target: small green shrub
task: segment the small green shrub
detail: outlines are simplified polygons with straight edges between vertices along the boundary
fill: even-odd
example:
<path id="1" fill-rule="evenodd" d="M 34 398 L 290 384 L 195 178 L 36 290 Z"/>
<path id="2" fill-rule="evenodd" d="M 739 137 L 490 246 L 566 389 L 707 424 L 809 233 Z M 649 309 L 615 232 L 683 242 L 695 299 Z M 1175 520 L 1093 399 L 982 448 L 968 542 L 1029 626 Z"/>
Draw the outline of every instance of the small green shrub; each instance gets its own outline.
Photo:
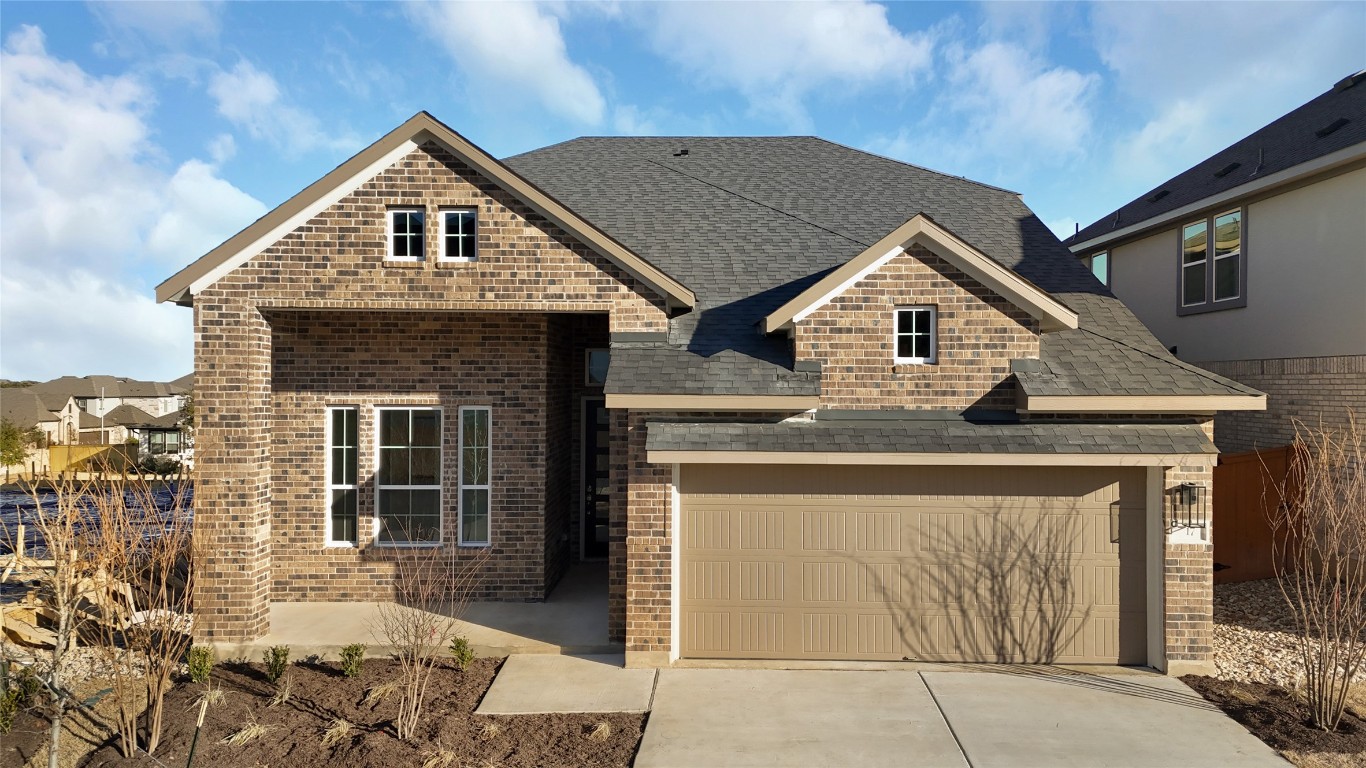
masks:
<path id="1" fill-rule="evenodd" d="M 290 649 L 288 645 L 280 645 L 271 647 L 264 652 L 264 660 L 266 667 L 266 677 L 273 683 L 279 680 L 284 674 L 288 666 Z"/>
<path id="2" fill-rule="evenodd" d="M 340 652 L 341 664 L 341 670 L 344 676 L 351 678 L 358 677 L 362 670 L 366 645 L 362 644 L 350 644 L 342 647 Z"/>
<path id="3" fill-rule="evenodd" d="M 187 658 L 187 663 L 189 674 L 193 682 L 203 684 L 209 681 L 215 661 L 213 650 L 207 646 L 191 646 L 188 651 Z"/>
<path id="4" fill-rule="evenodd" d="M 11 689 L 0 693 L 0 734 L 8 734 L 12 729 L 16 715 L 20 709 L 19 700 L 19 690 Z"/>
<path id="5" fill-rule="evenodd" d="M 466 671 L 475 658 L 474 652 L 467 638 L 460 636 L 456 636 L 452 642 L 449 649 L 455 662 L 456 667 L 462 672 Z"/>
<path id="6" fill-rule="evenodd" d="M 43 689 L 44 685 L 31 668 L 23 667 L 11 679 L 11 690 L 15 691 L 19 708 L 28 707 L 36 703 L 37 696 Z"/>

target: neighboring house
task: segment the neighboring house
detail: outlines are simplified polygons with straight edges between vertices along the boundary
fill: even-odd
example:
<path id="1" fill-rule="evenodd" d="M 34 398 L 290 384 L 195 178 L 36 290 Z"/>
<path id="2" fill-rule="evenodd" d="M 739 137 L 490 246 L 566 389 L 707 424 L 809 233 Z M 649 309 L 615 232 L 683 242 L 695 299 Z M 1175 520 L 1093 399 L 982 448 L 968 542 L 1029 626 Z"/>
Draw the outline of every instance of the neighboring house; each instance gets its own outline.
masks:
<path id="1" fill-rule="evenodd" d="M 42 397 L 26 388 L 0 388 L 0 417 L 24 431 L 35 428 L 41 431 L 47 443 L 57 442 L 57 435 L 62 434 L 61 417 L 48 408 Z M 21 465 L 16 465 L 23 469 L 33 468 L 42 471 L 48 467 L 48 459 L 45 444 L 30 447 Z"/>
<path id="2" fill-rule="evenodd" d="M 134 406 L 125 404 L 117 407 L 105 414 L 104 422 L 123 431 L 121 435 L 111 434 L 111 442 L 122 442 L 130 438 L 138 440 L 139 456 L 179 456 L 186 447 L 180 423 L 181 417 L 178 410 L 161 416 L 154 416 Z"/>
<path id="3" fill-rule="evenodd" d="M 130 405 L 155 417 L 179 413 L 189 395 L 193 374 L 170 382 L 150 382 L 112 376 L 99 375 L 80 377 L 66 376 L 32 385 L 33 391 L 74 397 L 79 407 L 94 416 L 101 416 L 123 405 Z"/>
<path id="4" fill-rule="evenodd" d="M 1264 408 L 1262 393 L 1175 359 L 1061 244 L 1015 194 L 812 138 L 584 138 L 499 161 L 422 112 L 159 286 L 156 298 L 195 307 L 198 461 L 196 533 L 207 543 L 196 610 L 202 641 L 235 641 L 268 633 L 270 601 L 392 600 L 392 553 L 400 546 L 491 548 L 481 598 L 543 600 L 573 560 L 607 560 L 608 636 L 624 644 L 628 665 L 662 665 L 682 657 L 1145 663 L 1171 672 L 1211 668 L 1211 532 L 1198 526 L 1215 453 L 1210 432 L 1216 410 Z"/>
<path id="5" fill-rule="evenodd" d="M 188 431 L 180 425 L 182 410 L 191 392 L 193 379 L 191 374 L 171 382 L 154 382 L 102 375 L 80 377 L 66 376 L 35 384 L 28 388 L 42 398 L 48 408 L 58 413 L 60 420 L 57 443 L 119 444 L 131 437 L 139 439 L 142 455 L 181 452 L 189 443 Z"/>
<path id="6" fill-rule="evenodd" d="M 1366 418 L 1366 75 L 1365 70 L 1340 81 L 1332 89 L 1085 228 L 1068 241 L 1071 250 L 1091 266 L 1164 344 L 1185 360 L 1268 393 L 1268 410 L 1221 412 L 1216 419 L 1215 441 L 1225 453 L 1278 447 L 1291 442 L 1296 418 L 1311 426 L 1343 424 L 1349 405 Z"/>

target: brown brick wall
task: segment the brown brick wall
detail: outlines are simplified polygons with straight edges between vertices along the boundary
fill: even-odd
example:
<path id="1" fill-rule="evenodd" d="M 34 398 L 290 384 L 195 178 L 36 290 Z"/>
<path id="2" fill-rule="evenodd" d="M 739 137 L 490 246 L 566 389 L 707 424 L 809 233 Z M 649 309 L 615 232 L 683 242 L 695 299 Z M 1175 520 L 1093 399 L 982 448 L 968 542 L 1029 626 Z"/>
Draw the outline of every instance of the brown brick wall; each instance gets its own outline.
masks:
<path id="1" fill-rule="evenodd" d="M 1354 408 L 1359 416 L 1366 415 L 1366 356 L 1330 357 L 1204 362 L 1197 365 L 1267 393 L 1267 410 L 1222 412 L 1216 415 L 1216 443 L 1222 452 L 1233 453 L 1284 446 L 1291 442 L 1295 434 L 1294 422 L 1296 418 L 1312 428 L 1322 424 L 1330 428 L 1345 427 L 1347 407 Z"/>
<path id="2" fill-rule="evenodd" d="M 1010 369 L 1011 359 L 1039 356 L 1038 322 L 928 250 L 918 247 L 892 260 L 795 325 L 796 359 L 822 361 L 822 408 L 873 409 L 877 408 L 958 409 L 969 407 L 1014 410 L 1015 394 Z M 937 312 L 938 362 L 924 365 L 894 365 L 893 309 L 900 306 L 936 306 Z"/>
<path id="3" fill-rule="evenodd" d="M 550 450 L 552 428 L 564 428 L 562 407 L 552 407 L 549 387 L 547 355 L 551 318 L 547 315 L 370 313 L 307 312 L 282 313 L 275 325 L 273 406 L 272 599 L 291 601 L 392 599 L 392 570 L 385 547 L 372 546 L 372 526 L 365 523 L 375 515 L 377 458 L 375 451 L 378 406 L 441 406 L 443 429 L 443 529 L 447 544 L 458 541 L 458 408 L 467 405 L 492 406 L 491 527 L 493 554 L 485 572 L 481 595 L 497 600 L 543 599 L 552 563 L 547 561 L 547 546 L 559 543 L 563 530 L 548 530 L 550 525 L 563 525 L 564 499 L 548 499 L 548 482 L 566 469 Z M 327 406 L 358 406 L 361 547 L 327 547 L 324 540 L 325 422 Z M 564 562 L 556 553 L 553 568 L 563 568 Z"/>
<path id="4" fill-rule="evenodd" d="M 1166 542 L 1164 564 L 1165 602 L 1165 640 L 1168 662 L 1203 664 L 1211 663 L 1213 655 L 1213 536 L 1216 532 L 1212 530 L 1212 468 L 1198 466 L 1181 466 L 1166 472 L 1163 503 L 1164 515 L 1168 514 L 1169 502 L 1164 493 L 1185 482 L 1203 483 L 1206 489 L 1210 528 L 1206 532 L 1203 542 L 1191 543 Z M 1214 421 L 1207 421 L 1202 424 L 1208 436 L 1213 437 Z"/>

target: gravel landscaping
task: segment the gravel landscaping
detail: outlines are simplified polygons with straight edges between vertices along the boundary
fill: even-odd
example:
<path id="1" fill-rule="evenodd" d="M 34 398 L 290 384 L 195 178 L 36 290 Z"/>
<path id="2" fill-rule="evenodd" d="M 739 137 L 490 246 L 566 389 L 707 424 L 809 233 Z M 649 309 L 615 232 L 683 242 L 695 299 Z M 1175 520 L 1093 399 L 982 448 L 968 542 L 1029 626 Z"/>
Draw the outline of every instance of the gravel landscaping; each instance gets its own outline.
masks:
<path id="1" fill-rule="evenodd" d="M 1270 684 L 1293 690 L 1300 675 L 1294 620 L 1275 579 L 1217 585 L 1214 589 L 1214 650 L 1216 677 L 1232 681 Z M 1356 679 L 1366 683 L 1366 669 Z"/>

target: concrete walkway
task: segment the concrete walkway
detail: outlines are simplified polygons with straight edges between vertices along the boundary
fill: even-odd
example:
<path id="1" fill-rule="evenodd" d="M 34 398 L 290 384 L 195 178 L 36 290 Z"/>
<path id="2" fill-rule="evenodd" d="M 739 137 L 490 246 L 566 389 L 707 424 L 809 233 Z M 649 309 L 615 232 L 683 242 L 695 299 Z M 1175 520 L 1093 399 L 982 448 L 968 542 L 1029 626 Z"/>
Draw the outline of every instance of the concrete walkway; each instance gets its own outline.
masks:
<path id="1" fill-rule="evenodd" d="M 468 638 L 478 656 L 493 656 L 530 653 L 543 654 L 608 654 L 621 652 L 622 645 L 607 640 L 607 572 L 605 562 L 574 565 L 544 602 L 529 603 L 495 602 L 472 603 L 457 631 Z M 270 609 L 270 633 L 255 641 L 212 644 L 218 657 L 258 659 L 265 648 L 276 645 L 289 645 L 294 659 L 314 654 L 335 659 L 341 647 L 353 643 L 367 644 L 369 656 L 384 656 L 394 651 L 381 645 L 370 631 L 378 612 L 379 603 L 333 602 L 272 602 Z"/>
<path id="2" fill-rule="evenodd" d="M 644 712 L 650 710 L 657 673 L 655 669 L 625 669 L 623 655 L 595 656 L 572 656 L 524 654 L 508 657 L 476 710 L 476 714 L 594 713 L 601 712 Z"/>

